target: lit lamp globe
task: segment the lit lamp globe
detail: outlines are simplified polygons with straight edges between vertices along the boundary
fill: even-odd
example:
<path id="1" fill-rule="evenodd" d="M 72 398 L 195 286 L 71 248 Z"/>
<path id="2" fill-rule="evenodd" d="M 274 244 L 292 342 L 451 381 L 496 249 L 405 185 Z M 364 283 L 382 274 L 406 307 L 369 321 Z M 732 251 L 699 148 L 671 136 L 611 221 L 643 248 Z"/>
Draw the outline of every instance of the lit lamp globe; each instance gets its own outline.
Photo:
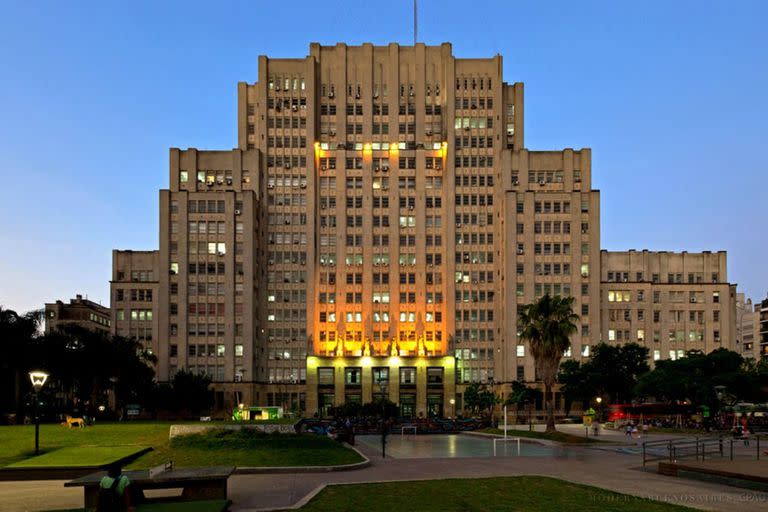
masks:
<path id="1" fill-rule="evenodd" d="M 43 371 L 38 370 L 29 372 L 30 379 L 35 393 L 34 408 L 35 434 L 35 455 L 39 455 L 39 426 L 40 420 L 38 411 L 39 409 L 39 400 L 38 395 L 48 378 L 49 374 Z"/>
<path id="2" fill-rule="evenodd" d="M 49 374 L 43 371 L 32 371 L 28 373 L 35 392 L 37 393 L 41 390 L 48 378 Z"/>
<path id="3" fill-rule="evenodd" d="M 597 397 L 596 399 L 596 403 L 599 404 L 601 404 L 602 400 L 602 397 Z"/>

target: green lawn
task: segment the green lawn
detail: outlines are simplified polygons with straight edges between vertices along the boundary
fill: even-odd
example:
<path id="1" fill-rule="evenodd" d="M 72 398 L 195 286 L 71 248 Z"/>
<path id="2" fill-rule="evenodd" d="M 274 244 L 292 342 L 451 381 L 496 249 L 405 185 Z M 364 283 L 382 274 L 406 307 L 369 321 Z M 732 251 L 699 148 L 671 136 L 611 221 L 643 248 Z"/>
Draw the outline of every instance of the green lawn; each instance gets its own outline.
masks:
<path id="1" fill-rule="evenodd" d="M 362 460 L 357 453 L 327 438 L 310 434 L 304 435 L 253 435 L 247 438 L 231 436 L 220 439 L 209 439 L 209 435 L 187 436 L 176 438 L 171 443 L 168 438 L 171 422 L 138 422 L 134 423 L 102 423 L 82 429 L 69 429 L 59 425 L 45 424 L 40 427 L 40 446 L 42 455 L 61 448 L 130 446 L 133 450 L 151 446 L 154 450 L 142 456 L 130 465 L 130 469 L 147 468 L 172 459 L 176 467 L 223 465 L 252 466 L 330 465 L 352 463 Z M 0 468 L 32 457 L 34 449 L 34 426 L 1 426 L 0 431 Z M 77 449 L 71 463 L 75 465 L 78 461 Z"/>
<path id="2" fill-rule="evenodd" d="M 9 465 L 8 467 L 17 468 L 42 467 L 70 467 L 93 466 L 102 466 L 140 452 L 145 447 L 137 446 L 79 446 L 56 449 L 36 457 L 27 458 Z"/>
<path id="3" fill-rule="evenodd" d="M 135 468 L 152 466 L 171 459 L 175 466 L 224 465 L 232 465 L 240 467 L 253 466 L 319 466 L 349 464 L 363 461 L 359 454 L 326 437 L 309 434 L 261 434 L 246 430 L 234 431 L 225 431 L 221 430 L 192 435 L 176 437 L 169 443 L 159 446 L 129 466 Z"/>
<path id="4" fill-rule="evenodd" d="M 459 479 L 329 486 L 299 510 L 303 512 L 340 512 L 364 510 L 368 512 L 389 512 L 399 510 L 415 510 L 427 512 L 536 511 L 558 511 L 569 510 L 609 512 L 677 512 L 693 510 L 688 508 L 643 499 L 547 477 L 522 476 L 514 477 L 475 479 Z"/>
<path id="5" fill-rule="evenodd" d="M 550 434 L 543 432 L 513 429 L 509 429 L 506 434 L 511 437 L 515 437 L 539 439 L 554 441 L 566 444 L 581 444 L 603 442 L 594 438 L 590 432 L 590 437 L 578 436 L 561 432 L 557 432 Z M 504 434 L 503 430 L 495 428 L 488 428 L 478 431 L 484 433 L 500 435 Z"/>

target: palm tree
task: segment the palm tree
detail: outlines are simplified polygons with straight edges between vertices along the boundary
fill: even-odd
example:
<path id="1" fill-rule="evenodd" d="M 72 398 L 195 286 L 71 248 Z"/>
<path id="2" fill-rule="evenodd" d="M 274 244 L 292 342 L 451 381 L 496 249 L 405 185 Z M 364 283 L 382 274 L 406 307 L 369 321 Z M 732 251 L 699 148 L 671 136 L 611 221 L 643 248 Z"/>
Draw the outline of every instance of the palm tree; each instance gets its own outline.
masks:
<path id="1" fill-rule="evenodd" d="M 547 421 L 546 432 L 556 432 L 552 396 L 552 387 L 556 381 L 561 358 L 566 350 L 570 347 L 570 336 L 577 331 L 576 321 L 580 318 L 572 310 L 574 298 L 570 297 L 565 298 L 558 296 L 551 297 L 547 294 L 537 301 L 522 307 L 517 319 L 519 338 L 529 342 L 530 351 L 535 361 L 536 368 L 544 384 L 544 396 Z"/>

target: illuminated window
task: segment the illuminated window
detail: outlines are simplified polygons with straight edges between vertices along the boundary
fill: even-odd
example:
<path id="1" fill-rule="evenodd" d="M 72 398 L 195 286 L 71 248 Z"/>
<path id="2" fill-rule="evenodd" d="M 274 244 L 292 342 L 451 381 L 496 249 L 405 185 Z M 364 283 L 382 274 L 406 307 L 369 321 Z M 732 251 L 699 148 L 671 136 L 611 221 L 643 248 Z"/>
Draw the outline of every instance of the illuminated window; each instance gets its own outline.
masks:
<path id="1" fill-rule="evenodd" d="M 584 357 L 589 357 L 590 353 L 590 345 L 586 344 L 587 345 L 582 345 L 581 351 L 581 355 Z"/>
<path id="2" fill-rule="evenodd" d="M 616 330 L 614 329 L 609 329 L 608 332 L 608 337 L 609 341 L 615 341 L 616 339 Z"/>
<path id="3" fill-rule="evenodd" d="M 524 357 L 525 355 L 525 346 L 520 344 L 518 344 L 516 348 L 516 356 L 519 357 Z"/>
<path id="4" fill-rule="evenodd" d="M 653 353 L 653 360 L 656 361 L 660 359 L 661 358 L 660 351 L 661 350 L 654 350 Z"/>

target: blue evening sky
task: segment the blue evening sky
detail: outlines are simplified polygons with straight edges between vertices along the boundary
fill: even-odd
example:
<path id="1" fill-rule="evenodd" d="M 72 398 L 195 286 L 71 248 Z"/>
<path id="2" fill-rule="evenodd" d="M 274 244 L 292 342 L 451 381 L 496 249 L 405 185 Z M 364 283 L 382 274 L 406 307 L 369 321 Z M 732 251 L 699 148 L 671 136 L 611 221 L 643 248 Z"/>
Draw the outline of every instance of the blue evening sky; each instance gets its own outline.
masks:
<path id="1" fill-rule="evenodd" d="M 412 43 L 412 3 L 408 0 L 381 3 L 344 1 L 149 2 L 57 2 L 0 0 L 0 249 L 0 304 L 23 311 L 80 293 L 108 305 L 112 248 L 152 249 L 158 246 L 158 189 L 167 186 L 168 147 L 231 148 L 236 145 L 236 82 L 256 80 L 257 56 L 303 57 L 310 43 Z M 506 82 L 525 82 L 526 146 L 532 149 L 593 148 L 593 185 L 601 191 L 603 249 L 728 250 L 728 278 L 755 299 L 762 299 L 768 289 L 765 216 L 768 103 L 768 1 L 488 1 L 419 1 L 419 41 L 435 45 L 449 40 L 457 57 L 503 56 Z"/>

